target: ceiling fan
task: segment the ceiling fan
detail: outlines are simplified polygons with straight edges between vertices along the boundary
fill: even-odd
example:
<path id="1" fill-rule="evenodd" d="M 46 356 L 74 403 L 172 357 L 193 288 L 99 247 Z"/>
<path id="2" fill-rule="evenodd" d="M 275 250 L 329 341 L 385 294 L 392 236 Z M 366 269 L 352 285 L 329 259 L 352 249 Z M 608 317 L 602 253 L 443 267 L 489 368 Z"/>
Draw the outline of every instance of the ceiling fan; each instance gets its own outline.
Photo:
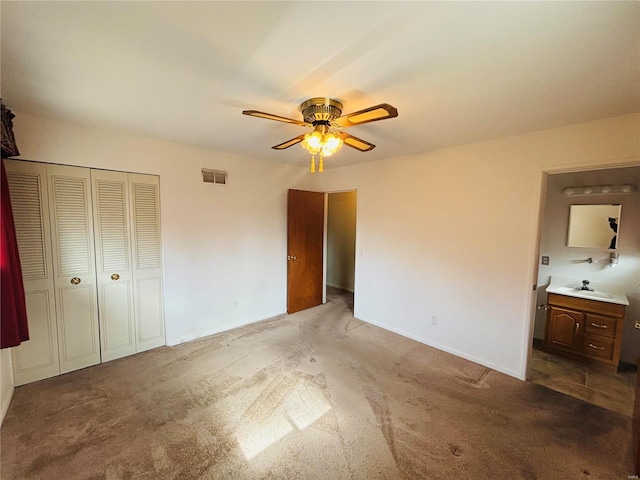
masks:
<path id="1" fill-rule="evenodd" d="M 303 102 L 300 107 L 302 113 L 303 121 L 254 110 L 245 110 L 241 113 L 246 115 L 278 121 L 313 128 L 312 132 L 300 135 L 272 147 L 277 150 L 283 150 L 299 143 L 312 154 L 311 165 L 311 171 L 315 172 L 315 154 L 320 156 L 319 171 L 323 172 L 323 158 L 331 155 L 339 149 L 343 143 L 357 150 L 364 152 L 372 150 L 376 145 L 342 131 L 331 131 L 331 128 L 341 129 L 357 125 L 397 117 L 398 113 L 396 108 L 385 103 L 374 106 L 342 116 L 343 105 L 336 100 L 324 97 L 315 97 Z"/>

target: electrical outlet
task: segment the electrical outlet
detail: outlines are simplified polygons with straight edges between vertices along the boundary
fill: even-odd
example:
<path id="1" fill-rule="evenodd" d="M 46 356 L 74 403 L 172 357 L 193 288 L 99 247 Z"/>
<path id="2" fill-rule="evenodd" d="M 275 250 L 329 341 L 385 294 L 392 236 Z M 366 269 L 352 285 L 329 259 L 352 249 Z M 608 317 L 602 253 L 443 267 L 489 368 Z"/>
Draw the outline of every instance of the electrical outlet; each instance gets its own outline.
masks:
<path id="1" fill-rule="evenodd" d="M 640 331 L 640 322 L 635 322 L 635 329 L 639 329 Z"/>
<path id="2" fill-rule="evenodd" d="M 544 265 L 549 265 L 549 256 L 542 256 L 541 259 L 541 264 Z"/>
<path id="3" fill-rule="evenodd" d="M 237 300 L 233 300 L 232 304 L 232 308 L 235 309 L 239 308 L 238 307 L 238 302 Z"/>
<path id="4" fill-rule="evenodd" d="M 438 317 L 435 315 L 433 315 L 432 318 L 432 325 L 437 326 L 438 321 Z"/>

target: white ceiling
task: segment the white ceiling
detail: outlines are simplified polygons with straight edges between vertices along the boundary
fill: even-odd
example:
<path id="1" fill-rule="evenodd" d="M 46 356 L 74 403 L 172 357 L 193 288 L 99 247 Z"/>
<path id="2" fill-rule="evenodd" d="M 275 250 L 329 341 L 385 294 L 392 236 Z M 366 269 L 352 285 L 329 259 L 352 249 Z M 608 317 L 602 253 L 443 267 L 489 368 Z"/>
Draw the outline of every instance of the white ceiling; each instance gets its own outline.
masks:
<path id="1" fill-rule="evenodd" d="M 348 132 L 378 145 L 372 152 L 362 153 L 345 147 L 331 159 L 330 165 L 341 166 L 560 126 L 640 111 L 640 2 L 145 2 L 1 2 L 2 99 L 10 109 L 269 160 L 306 165 L 309 158 L 299 145 L 280 152 L 269 147 L 305 132 L 301 127 L 241 115 L 242 109 L 256 109 L 301 120 L 299 105 L 309 97 L 333 97 L 344 103 L 344 114 L 386 101 L 398 108 L 399 118 L 350 128 Z"/>

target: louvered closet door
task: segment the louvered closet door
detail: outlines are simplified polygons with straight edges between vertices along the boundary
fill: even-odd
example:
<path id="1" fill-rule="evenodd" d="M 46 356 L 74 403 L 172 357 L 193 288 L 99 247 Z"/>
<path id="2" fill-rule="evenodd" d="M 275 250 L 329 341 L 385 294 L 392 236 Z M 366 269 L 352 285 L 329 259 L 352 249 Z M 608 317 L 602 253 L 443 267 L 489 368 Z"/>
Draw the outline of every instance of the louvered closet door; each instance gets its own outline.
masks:
<path id="1" fill-rule="evenodd" d="M 17 386 L 61 374 L 58 355 L 58 335 L 56 321 L 54 283 L 49 223 L 46 165 L 40 163 L 10 160 L 5 160 L 24 284 L 30 340 L 12 349 L 15 382 Z"/>
<path id="2" fill-rule="evenodd" d="M 130 247 L 130 233 L 128 195 L 128 174 L 123 172 L 91 170 L 93 201 L 99 314 L 102 361 L 107 361 L 136 353 L 134 322 L 132 273 Z"/>
<path id="3" fill-rule="evenodd" d="M 61 374 L 100 363 L 100 352 L 93 231 L 90 170 L 86 168 L 47 165 L 50 203 L 55 286 Z"/>
<path id="4" fill-rule="evenodd" d="M 131 196 L 131 220 L 133 263 L 134 300 L 136 323 L 136 343 L 138 352 L 165 345 L 165 337 L 163 307 L 163 294 L 160 219 L 159 188 L 159 177 L 150 175 L 129 174 L 129 180 Z"/>

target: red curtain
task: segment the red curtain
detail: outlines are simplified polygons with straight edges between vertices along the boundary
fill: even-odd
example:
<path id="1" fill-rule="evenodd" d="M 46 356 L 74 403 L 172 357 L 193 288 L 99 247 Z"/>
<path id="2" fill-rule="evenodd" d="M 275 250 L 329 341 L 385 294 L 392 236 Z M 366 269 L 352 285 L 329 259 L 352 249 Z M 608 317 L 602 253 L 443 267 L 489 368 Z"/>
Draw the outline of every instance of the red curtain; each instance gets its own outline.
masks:
<path id="1" fill-rule="evenodd" d="M 16 346 L 29 339 L 24 289 L 14 224 L 4 160 L 2 158 L 1 163 L 0 206 L 0 288 L 1 292 L 0 303 L 0 348 L 6 348 Z"/>

